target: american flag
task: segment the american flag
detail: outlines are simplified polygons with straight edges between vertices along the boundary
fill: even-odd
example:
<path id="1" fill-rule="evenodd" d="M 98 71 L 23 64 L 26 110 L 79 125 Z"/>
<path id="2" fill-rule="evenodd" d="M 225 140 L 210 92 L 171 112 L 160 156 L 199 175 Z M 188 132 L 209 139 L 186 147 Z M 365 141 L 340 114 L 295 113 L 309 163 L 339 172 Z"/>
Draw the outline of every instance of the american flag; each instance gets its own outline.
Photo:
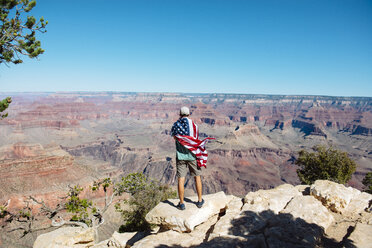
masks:
<path id="1" fill-rule="evenodd" d="M 178 140 L 178 142 L 192 152 L 195 156 L 197 161 L 197 165 L 200 167 L 206 167 L 207 160 L 208 158 L 208 154 L 205 148 L 205 144 L 208 140 L 213 139 L 208 137 L 202 140 L 199 140 L 199 134 L 197 125 L 190 119 L 186 117 L 184 117 L 175 122 L 172 127 L 171 134 L 173 136 Z"/>

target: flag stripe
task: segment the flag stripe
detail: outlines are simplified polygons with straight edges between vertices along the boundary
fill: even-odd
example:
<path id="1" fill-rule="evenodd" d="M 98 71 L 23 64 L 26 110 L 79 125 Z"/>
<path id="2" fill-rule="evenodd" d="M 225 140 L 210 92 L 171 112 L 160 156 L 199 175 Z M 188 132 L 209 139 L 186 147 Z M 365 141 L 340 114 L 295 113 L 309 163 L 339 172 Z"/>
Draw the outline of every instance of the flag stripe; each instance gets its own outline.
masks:
<path id="1" fill-rule="evenodd" d="M 200 167 L 206 167 L 207 162 L 208 154 L 205 148 L 205 143 L 210 139 L 215 139 L 213 138 L 207 138 L 203 140 L 199 140 L 199 136 L 198 127 L 192 120 L 186 117 L 181 118 L 172 126 L 171 135 L 175 137 L 179 142 L 182 145 L 186 148 L 192 153 L 196 156 L 198 165 Z"/>
<path id="2" fill-rule="evenodd" d="M 194 137 L 183 135 L 177 135 L 175 136 L 180 143 L 182 145 L 192 152 L 196 157 L 197 159 L 197 163 L 199 167 L 206 167 L 207 160 L 208 158 L 208 154 L 205 148 L 205 143 L 209 140 L 215 138 L 209 138 L 209 137 L 202 140 L 200 140 Z"/>
<path id="3" fill-rule="evenodd" d="M 192 120 L 188 118 L 187 118 L 189 130 L 189 136 L 194 137 L 195 137 L 195 131 L 196 131 L 193 124 L 194 124 Z"/>

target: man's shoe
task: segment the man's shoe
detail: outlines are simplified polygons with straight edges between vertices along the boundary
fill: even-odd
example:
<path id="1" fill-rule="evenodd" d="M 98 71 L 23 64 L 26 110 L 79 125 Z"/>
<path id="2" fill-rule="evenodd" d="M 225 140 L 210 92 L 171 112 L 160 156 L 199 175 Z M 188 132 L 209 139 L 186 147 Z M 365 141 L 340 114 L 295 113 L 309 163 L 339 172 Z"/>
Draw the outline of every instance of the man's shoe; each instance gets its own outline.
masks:
<path id="1" fill-rule="evenodd" d="M 185 204 L 181 203 L 183 204 L 179 203 L 177 206 L 178 209 L 181 210 L 185 210 Z"/>
<path id="2" fill-rule="evenodd" d="M 197 207 L 200 208 L 202 207 L 205 201 L 204 200 L 203 198 L 201 202 L 198 201 L 196 204 Z"/>

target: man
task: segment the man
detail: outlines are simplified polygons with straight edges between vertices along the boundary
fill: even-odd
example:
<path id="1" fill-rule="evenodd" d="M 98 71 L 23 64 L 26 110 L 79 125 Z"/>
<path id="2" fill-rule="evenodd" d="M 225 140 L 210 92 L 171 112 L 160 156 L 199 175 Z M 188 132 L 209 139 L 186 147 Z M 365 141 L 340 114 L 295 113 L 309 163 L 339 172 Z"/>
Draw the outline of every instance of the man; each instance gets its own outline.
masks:
<path id="1" fill-rule="evenodd" d="M 184 189 L 185 177 L 189 169 L 191 176 L 194 176 L 198 198 L 197 207 L 200 208 L 204 205 L 204 201 L 202 197 L 201 167 L 206 166 L 207 154 L 204 147 L 206 140 L 211 138 L 207 138 L 202 141 L 199 138 L 198 127 L 189 117 L 190 113 L 189 108 L 183 106 L 180 110 L 180 117 L 172 126 L 171 134 L 174 138 L 176 143 L 176 163 L 178 182 L 178 192 L 180 201 L 177 208 L 181 210 L 185 210 L 184 197 Z"/>

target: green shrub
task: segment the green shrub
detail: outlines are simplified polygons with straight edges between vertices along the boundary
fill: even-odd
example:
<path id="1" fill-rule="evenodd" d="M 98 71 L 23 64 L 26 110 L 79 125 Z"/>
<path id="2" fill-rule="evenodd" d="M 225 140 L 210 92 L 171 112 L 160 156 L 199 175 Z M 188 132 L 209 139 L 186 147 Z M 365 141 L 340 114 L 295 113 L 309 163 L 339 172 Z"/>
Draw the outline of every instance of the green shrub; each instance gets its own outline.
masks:
<path id="1" fill-rule="evenodd" d="M 119 203 L 115 205 L 117 211 L 121 213 L 125 223 L 121 226 L 119 231 L 123 232 L 134 231 L 142 231 L 150 229 L 150 225 L 146 222 L 145 218 L 146 214 L 160 202 L 170 198 L 174 198 L 177 196 L 176 191 L 172 190 L 169 186 L 153 180 L 149 179 L 141 173 L 133 173 L 122 178 L 119 183 L 115 183 L 109 178 L 105 178 L 98 181 L 94 182 L 90 189 L 94 192 L 98 191 L 102 187 L 105 194 L 105 206 L 101 208 L 95 205 L 92 201 L 85 198 L 81 198 L 81 194 L 84 189 L 78 185 L 71 187 L 66 197 L 63 198 L 63 204 L 59 205 L 54 209 L 48 207 L 44 202 L 31 197 L 30 198 L 34 203 L 40 205 L 42 209 L 41 213 L 47 215 L 51 219 L 60 211 L 66 211 L 70 213 L 69 217 L 71 221 L 75 221 L 78 224 L 84 223 L 88 226 L 96 226 L 103 223 L 103 215 L 113 201 L 115 196 L 120 195 L 125 192 L 131 194 L 130 199 L 123 202 L 128 204 L 129 208 L 122 209 Z M 22 227 L 26 234 L 33 231 L 32 223 L 35 218 L 32 214 L 32 210 L 28 205 L 16 213 L 12 213 L 8 212 L 7 205 L 0 205 L 0 219 L 8 218 L 4 221 L 9 222 L 16 220 L 19 224 L 28 223 L 27 228 Z"/>
<path id="2" fill-rule="evenodd" d="M 118 232 L 127 232 L 142 231 L 149 230 L 151 227 L 145 219 L 146 214 L 160 202 L 170 198 L 174 198 L 177 196 L 176 191 L 172 190 L 169 186 L 156 181 L 151 180 L 146 177 L 140 173 L 132 173 L 122 179 L 122 182 L 125 182 L 126 188 L 129 191 L 133 193 L 129 199 L 123 202 L 129 204 L 129 209 L 122 209 L 119 203 L 115 207 L 121 214 L 125 222 L 120 228 Z"/>
<path id="3" fill-rule="evenodd" d="M 115 189 L 116 193 L 120 195 L 124 192 L 134 195 L 137 192 L 142 190 L 147 186 L 148 182 L 148 178 L 144 175 L 141 173 L 131 173 L 126 176 L 121 178 L 120 182 L 116 184 Z"/>
<path id="4" fill-rule="evenodd" d="M 12 101 L 11 97 L 8 97 L 0 101 L 0 120 L 6 118 L 8 115 L 8 113 L 2 114 L 2 112 L 6 110 L 9 106 L 9 105 Z"/>
<path id="5" fill-rule="evenodd" d="M 36 0 L 0 0 L 0 6 L 0 64 L 5 63 L 5 64 L 12 63 L 17 64 L 22 63 L 21 55 L 25 55 L 31 58 L 36 58 L 45 51 L 41 47 L 41 42 L 35 38 L 38 32 L 45 33 L 48 22 L 42 16 L 38 21 L 35 17 L 30 15 L 30 11 L 36 6 Z"/>
<path id="6" fill-rule="evenodd" d="M 72 221 L 76 221 L 86 223 L 89 227 L 92 223 L 89 215 L 88 209 L 92 207 L 92 201 L 85 199 L 80 199 L 79 195 L 83 190 L 83 188 L 79 186 L 73 186 L 75 187 L 71 188 L 68 194 L 68 198 L 66 203 L 65 204 L 66 210 L 69 212 L 74 214 L 71 218 Z"/>
<path id="7" fill-rule="evenodd" d="M 365 185 L 366 189 L 364 191 L 368 193 L 372 194 L 372 172 L 368 172 L 370 173 L 367 173 L 362 182 Z"/>
<path id="8" fill-rule="evenodd" d="M 352 175 L 355 171 L 356 167 L 356 163 L 351 159 L 349 157 L 347 153 L 330 147 L 326 148 L 325 146 L 316 146 L 313 148 L 316 152 L 308 152 L 302 149 L 299 153 L 299 156 L 295 163 L 301 167 L 297 171 L 298 176 L 300 180 L 303 184 L 311 184 L 318 179 L 327 180 L 333 181 L 339 183 L 344 184 L 350 180 Z"/>

